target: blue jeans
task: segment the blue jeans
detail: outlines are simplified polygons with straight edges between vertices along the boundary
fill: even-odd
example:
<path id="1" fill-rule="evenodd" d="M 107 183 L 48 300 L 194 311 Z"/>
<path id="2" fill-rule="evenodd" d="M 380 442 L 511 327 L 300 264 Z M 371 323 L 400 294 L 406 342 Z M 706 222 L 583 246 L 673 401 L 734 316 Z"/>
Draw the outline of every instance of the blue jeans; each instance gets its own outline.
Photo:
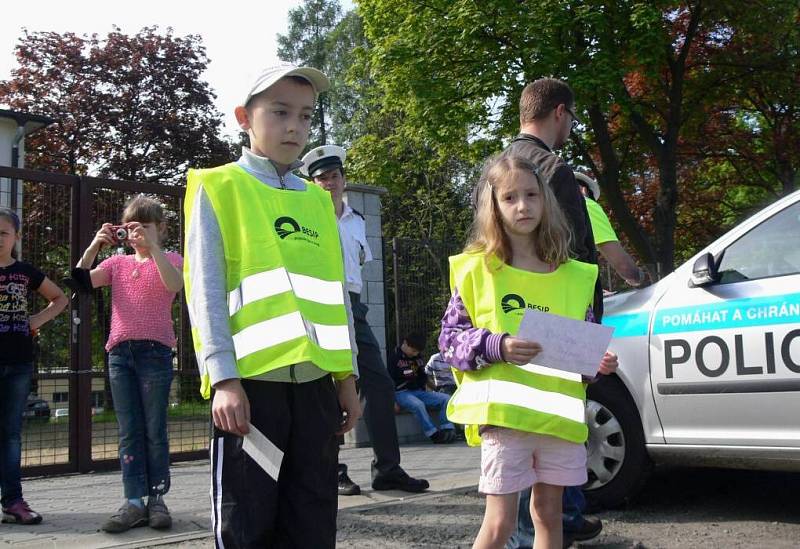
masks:
<path id="1" fill-rule="evenodd" d="M 517 528 L 507 543 L 504 549 L 524 549 L 533 547 L 534 531 L 530 510 L 531 488 L 521 491 L 518 509 L 518 515 Z M 585 499 L 581 487 L 564 487 L 562 503 L 562 523 L 564 532 L 576 529 L 582 525 L 585 506 Z"/>
<path id="2" fill-rule="evenodd" d="M 453 425 L 447 418 L 446 411 L 450 396 L 444 393 L 432 392 L 419 389 L 413 390 L 400 390 L 395 392 L 395 397 L 396 401 L 400 407 L 413 413 L 420 423 L 426 436 L 432 436 L 437 430 L 428 413 L 426 407 L 439 408 L 440 429 L 454 429 Z"/>
<path id="3" fill-rule="evenodd" d="M 30 389 L 33 367 L 31 363 L 0 366 L 0 502 L 5 508 L 22 498 L 21 475 L 21 437 L 23 413 L 26 407 L 27 399 Z"/>
<path id="4" fill-rule="evenodd" d="M 122 472 L 125 497 L 130 499 L 167 493 L 170 486 L 167 417 L 168 401 L 173 374 L 172 367 L 172 352 L 170 348 L 158 342 L 146 340 L 128 340 L 118 344 L 109 352 L 109 376 L 115 410 L 119 427 L 119 453 Z"/>

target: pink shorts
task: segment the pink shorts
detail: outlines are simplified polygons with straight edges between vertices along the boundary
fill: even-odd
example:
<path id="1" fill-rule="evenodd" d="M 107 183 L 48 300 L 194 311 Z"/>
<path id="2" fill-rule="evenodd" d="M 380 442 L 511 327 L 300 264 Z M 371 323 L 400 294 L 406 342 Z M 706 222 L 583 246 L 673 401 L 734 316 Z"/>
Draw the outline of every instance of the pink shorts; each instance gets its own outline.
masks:
<path id="1" fill-rule="evenodd" d="M 488 427 L 481 435 L 481 466 L 482 472 L 479 484 L 479 491 L 485 494 L 499 495 L 514 493 L 526 489 L 536 483 L 543 483 L 559 486 L 579 486 L 587 482 L 587 454 L 585 445 L 571 442 L 551 436 L 537 434 L 499 427 Z"/>

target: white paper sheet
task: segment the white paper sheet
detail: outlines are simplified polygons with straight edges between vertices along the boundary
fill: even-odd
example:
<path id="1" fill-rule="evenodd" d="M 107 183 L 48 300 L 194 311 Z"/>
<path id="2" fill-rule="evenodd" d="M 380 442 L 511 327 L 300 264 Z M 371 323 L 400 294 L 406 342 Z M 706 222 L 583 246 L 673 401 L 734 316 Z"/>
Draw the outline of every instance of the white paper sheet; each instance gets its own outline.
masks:
<path id="1" fill-rule="evenodd" d="M 588 322 L 575 320 L 531 309 L 527 309 L 520 325 L 517 337 L 527 340 L 537 342 L 542 346 L 543 351 L 532 360 L 531 364 L 539 365 L 591 377 L 596 375 L 601 360 L 608 347 L 615 328 Z"/>
<path id="2" fill-rule="evenodd" d="M 277 482 L 284 453 L 276 446 L 262 433 L 251 424 L 249 424 L 249 433 L 244 438 L 242 448 L 257 464 Z"/>

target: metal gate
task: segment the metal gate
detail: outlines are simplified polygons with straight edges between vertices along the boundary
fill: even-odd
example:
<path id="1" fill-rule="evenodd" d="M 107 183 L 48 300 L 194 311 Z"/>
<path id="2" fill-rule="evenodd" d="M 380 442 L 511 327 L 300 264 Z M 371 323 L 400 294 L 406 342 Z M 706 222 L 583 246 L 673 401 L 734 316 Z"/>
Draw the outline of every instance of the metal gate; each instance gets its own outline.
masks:
<path id="1" fill-rule="evenodd" d="M 450 297 L 448 257 L 460 253 L 463 247 L 463 243 L 428 240 L 418 240 L 402 238 L 394 238 L 385 244 L 384 276 L 386 292 L 387 349 L 399 344 L 404 336 L 413 332 L 425 334 L 427 343 L 426 355 L 435 353 L 440 329 L 440 322 Z"/>
<path id="2" fill-rule="evenodd" d="M 108 379 L 108 360 L 104 348 L 110 322 L 110 291 L 104 288 L 90 293 L 81 292 L 71 295 L 69 309 L 43 328 L 35 342 L 34 379 L 24 419 L 22 454 L 23 472 L 25 476 L 118 468 L 118 431 Z M 16 179 L 22 195 L 5 201 L 19 211 L 22 222 L 22 259 L 34 265 L 67 291 L 61 281 L 76 263 L 103 222 L 119 223 L 125 201 L 135 195 L 143 193 L 159 200 L 165 207 L 169 232 L 164 249 L 180 251 L 183 238 L 183 187 L 84 177 L 5 167 L 0 167 L 0 178 Z M 202 458 L 207 455 L 209 415 L 207 402 L 200 400 L 199 379 L 192 347 L 188 318 L 182 292 L 174 304 L 173 315 L 178 341 L 178 350 L 174 362 L 175 375 L 170 395 L 169 426 L 171 456 L 173 460 Z M 29 302 L 33 311 L 46 304 L 36 294 Z M 101 252 L 100 260 L 116 250 Z"/>

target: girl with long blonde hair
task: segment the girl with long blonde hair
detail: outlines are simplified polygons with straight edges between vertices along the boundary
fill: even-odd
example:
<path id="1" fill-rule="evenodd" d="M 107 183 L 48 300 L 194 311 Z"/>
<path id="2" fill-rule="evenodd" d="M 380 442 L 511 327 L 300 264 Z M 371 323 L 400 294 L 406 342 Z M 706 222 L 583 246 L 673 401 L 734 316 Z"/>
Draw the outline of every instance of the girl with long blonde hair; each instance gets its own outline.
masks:
<path id="1" fill-rule="evenodd" d="M 448 419 L 466 425 L 468 443 L 482 446 L 480 489 L 486 496 L 486 511 L 474 548 L 503 548 L 516 525 L 519 492 L 534 486 L 530 511 L 536 531 L 535 548 L 560 548 L 562 543 L 561 509 L 563 486 L 579 486 L 587 481 L 585 441 L 588 433 L 584 417 L 585 388 L 580 375 L 535 364 L 534 358 L 542 351 L 542 344 L 515 337 L 525 310 L 532 309 L 584 321 L 593 298 L 597 266 L 570 259 L 570 230 L 551 188 L 540 179 L 536 166 L 524 158 L 503 153 L 488 160 L 477 190 L 475 221 L 464 253 L 450 258 L 451 299 L 442 321 L 439 347 L 443 357 L 455 368 L 459 386 L 448 407 Z M 608 352 L 597 370 L 608 374 L 616 369 L 616 357 Z"/>

